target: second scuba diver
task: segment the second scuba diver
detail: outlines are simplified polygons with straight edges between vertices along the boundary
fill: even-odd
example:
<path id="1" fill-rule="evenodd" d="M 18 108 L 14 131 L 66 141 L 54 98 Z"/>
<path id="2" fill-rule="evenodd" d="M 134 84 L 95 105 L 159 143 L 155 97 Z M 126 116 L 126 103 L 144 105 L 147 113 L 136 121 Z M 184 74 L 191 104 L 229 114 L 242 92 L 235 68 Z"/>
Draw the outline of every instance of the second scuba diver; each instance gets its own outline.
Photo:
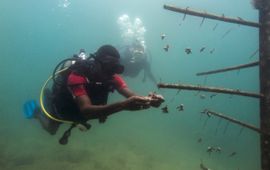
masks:
<path id="1" fill-rule="evenodd" d="M 134 42 L 132 45 L 128 46 L 126 46 L 121 56 L 121 62 L 125 67 L 126 68 L 124 72 L 123 73 L 124 76 L 133 77 L 137 77 L 143 69 L 144 73 L 143 78 L 143 82 L 145 82 L 148 77 L 155 85 L 157 82 L 152 72 L 150 62 L 148 61 L 149 59 L 149 57 L 146 52 L 144 47 L 138 42 Z"/>

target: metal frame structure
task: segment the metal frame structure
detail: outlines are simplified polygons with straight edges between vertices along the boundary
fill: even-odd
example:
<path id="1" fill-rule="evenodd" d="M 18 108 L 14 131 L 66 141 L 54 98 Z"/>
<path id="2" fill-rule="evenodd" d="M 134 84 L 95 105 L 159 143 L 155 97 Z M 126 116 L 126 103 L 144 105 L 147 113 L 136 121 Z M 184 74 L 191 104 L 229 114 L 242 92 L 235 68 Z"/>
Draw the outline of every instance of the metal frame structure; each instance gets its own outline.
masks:
<path id="1" fill-rule="evenodd" d="M 229 121 L 248 128 L 254 130 L 260 134 L 261 144 L 261 170 L 270 170 L 270 104 L 270 0 L 254 0 L 254 7 L 259 10 L 259 23 L 254 22 L 245 20 L 239 17 L 235 18 L 229 18 L 224 15 L 219 16 L 214 14 L 210 14 L 206 12 L 200 12 L 186 8 L 181 8 L 169 5 L 164 5 L 164 9 L 184 14 L 184 19 L 188 15 L 198 16 L 203 18 L 202 23 L 204 22 L 205 18 L 211 19 L 253 27 L 259 29 L 259 61 L 252 63 L 220 69 L 201 73 L 196 74 L 199 75 L 213 74 L 220 73 L 226 71 L 237 70 L 248 67 L 259 66 L 260 88 L 260 94 L 258 94 L 247 92 L 242 92 L 239 90 L 226 89 L 222 88 L 205 87 L 189 85 L 177 84 L 169 84 L 159 83 L 158 86 L 160 88 L 168 88 L 189 90 L 210 91 L 218 93 L 224 93 L 258 98 L 260 101 L 260 128 L 258 128 L 248 125 L 233 118 L 228 117 L 222 114 L 212 111 L 207 110 L 207 114 L 218 116 Z"/>

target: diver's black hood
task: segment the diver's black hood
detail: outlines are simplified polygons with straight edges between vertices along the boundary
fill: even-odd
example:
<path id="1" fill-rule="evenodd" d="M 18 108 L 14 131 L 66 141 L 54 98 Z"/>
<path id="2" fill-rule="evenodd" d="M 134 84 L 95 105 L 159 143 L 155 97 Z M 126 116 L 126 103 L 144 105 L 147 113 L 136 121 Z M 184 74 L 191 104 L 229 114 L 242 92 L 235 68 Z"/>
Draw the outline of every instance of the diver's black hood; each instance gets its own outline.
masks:
<path id="1" fill-rule="evenodd" d="M 120 55 L 117 49 L 114 47 L 110 45 L 102 45 L 97 51 L 94 56 L 95 60 L 99 62 L 100 63 L 103 70 L 104 71 L 108 74 L 122 74 L 124 70 L 124 66 L 120 64 Z"/>
<path id="2" fill-rule="evenodd" d="M 120 55 L 117 49 L 114 47 L 110 45 L 104 45 L 100 47 L 95 54 L 96 56 L 96 58 L 101 59 L 104 57 L 109 56 L 111 56 L 115 58 L 120 59 Z"/>
<path id="3" fill-rule="evenodd" d="M 64 68 L 65 64 L 68 62 L 74 62 L 75 60 L 75 63 L 67 67 L 67 72 L 76 72 L 87 77 L 95 79 L 105 79 L 110 78 L 115 74 L 119 74 L 123 73 L 124 69 L 124 66 L 120 64 L 120 55 L 117 49 L 114 47 L 110 45 L 103 45 L 98 49 L 96 53 L 92 54 L 88 57 L 86 59 L 82 59 L 80 58 L 76 55 L 74 55 L 74 57 L 62 60 L 55 68 L 53 74 L 53 82 L 59 85 L 63 83 L 56 80 L 57 75 L 56 77 L 57 71 L 58 71 Z"/>

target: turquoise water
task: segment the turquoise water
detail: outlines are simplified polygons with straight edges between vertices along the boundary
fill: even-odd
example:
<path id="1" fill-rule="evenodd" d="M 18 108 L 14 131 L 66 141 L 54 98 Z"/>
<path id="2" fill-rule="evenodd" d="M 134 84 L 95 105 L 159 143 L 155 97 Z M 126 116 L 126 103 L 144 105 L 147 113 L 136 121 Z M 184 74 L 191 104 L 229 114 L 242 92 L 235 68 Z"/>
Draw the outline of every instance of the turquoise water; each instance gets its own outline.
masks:
<path id="1" fill-rule="evenodd" d="M 1 96 L 0 119 L 0 169 L 11 170 L 53 169 L 78 170 L 92 169 L 101 170 L 151 170 L 178 170 L 182 169 L 193 170 L 200 169 L 201 159 L 205 165 L 213 170 L 260 170 L 260 148 L 259 135 L 255 132 L 240 127 L 215 117 L 201 116 L 200 112 L 206 108 L 229 115 L 248 123 L 259 127 L 259 103 L 257 99 L 220 94 L 210 99 L 212 93 L 188 91 L 182 91 L 176 96 L 176 90 L 166 89 L 158 89 L 149 81 L 142 83 L 142 74 L 135 79 L 125 78 L 130 88 L 142 95 L 147 95 L 151 90 L 162 94 L 166 99 L 165 105 L 169 107 L 169 114 L 163 114 L 160 109 L 153 108 L 143 111 L 130 112 L 124 111 L 110 117 L 105 124 L 100 124 L 96 121 L 91 121 L 92 127 L 90 131 L 83 133 L 76 129 L 72 133 L 69 144 L 65 146 L 58 145 L 58 140 L 67 126 L 62 126 L 56 136 L 51 136 L 42 130 L 37 121 L 25 119 L 22 114 L 22 104 L 29 99 L 37 99 L 42 85 L 59 61 L 75 53 L 81 48 L 85 48 L 87 52 L 93 52 L 103 44 L 123 45 L 121 34 L 117 20 L 120 15 L 127 14 L 132 18 L 139 17 L 142 21 L 146 29 L 145 38 L 146 45 L 152 55 L 152 69 L 156 77 L 163 82 L 174 83 L 198 84 L 210 86 L 216 86 L 255 92 L 259 91 L 258 68 L 252 68 L 204 77 L 198 77 L 194 74 L 199 72 L 256 61 L 259 56 L 249 57 L 252 53 L 258 49 L 258 29 L 206 19 L 204 23 L 200 28 L 201 18 L 189 16 L 183 21 L 183 15 L 162 9 L 164 4 L 171 4 L 184 8 L 188 6 L 192 9 L 199 9 L 214 13 L 254 21 L 258 21 L 258 13 L 247 0 L 230 1 L 226 0 L 183 0 L 179 1 L 151 0 L 146 1 L 140 0 L 135 1 L 113 0 L 68 0 L 48 0 L 44 1 L 36 0 L 17 1 L 13 0 L 0 0 L 0 48 L 1 54 L 0 71 L 2 79 L 0 85 Z M 206 151 L 208 146 L 222 147 L 221 153 L 213 153 L 209 155 Z M 123 98 L 115 93 L 110 98 L 110 103 Z M 181 103 L 185 105 L 185 110 L 179 113 L 175 108 Z M 192 49 L 192 54 L 188 55 L 183 50 L 188 47 Z M 162 48 L 167 44 L 171 45 L 169 51 L 165 52 Z M 159 37 L 163 32 L 168 36 L 163 40 Z M 205 46 L 206 50 L 200 54 L 199 49 Z M 232 31 L 222 39 L 222 37 L 228 30 Z M 236 152 L 236 156 L 228 157 L 232 152 Z M 217 29 L 213 31 L 213 27 L 218 23 Z M 201 99 L 200 95 L 206 95 L 205 99 Z M 215 47 L 213 54 L 209 52 Z M 202 141 L 198 142 L 201 137 Z"/>

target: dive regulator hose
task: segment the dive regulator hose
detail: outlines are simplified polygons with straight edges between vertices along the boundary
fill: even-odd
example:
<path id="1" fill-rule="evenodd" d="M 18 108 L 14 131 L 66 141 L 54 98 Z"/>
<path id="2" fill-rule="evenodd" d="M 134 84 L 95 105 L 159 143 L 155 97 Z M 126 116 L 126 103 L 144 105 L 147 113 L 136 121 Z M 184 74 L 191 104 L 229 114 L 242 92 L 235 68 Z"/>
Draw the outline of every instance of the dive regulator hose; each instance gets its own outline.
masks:
<path id="1" fill-rule="evenodd" d="M 44 112 L 46 116 L 55 121 L 65 123 L 71 124 L 76 123 L 71 121 L 58 119 L 53 116 L 52 115 L 52 114 L 48 112 L 45 108 L 43 100 L 44 96 L 44 91 L 48 83 L 49 83 L 51 79 L 54 83 L 59 85 L 59 83 L 55 80 L 56 76 L 65 71 L 70 67 L 64 67 L 64 64 L 68 61 L 75 61 L 75 62 L 79 60 L 79 59 L 74 57 L 72 58 L 68 58 L 63 60 L 59 63 L 57 65 L 54 70 L 52 75 L 47 79 L 42 87 L 40 94 L 40 99 L 39 99 L 42 111 Z M 61 65 L 61 67 L 58 71 L 58 69 Z"/>
<path id="2" fill-rule="evenodd" d="M 71 124 L 75 123 L 75 122 L 64 120 L 58 119 L 52 116 L 52 114 L 47 111 L 44 105 L 43 99 L 44 95 L 44 91 L 47 85 L 50 81 L 51 79 L 52 81 L 53 76 L 50 76 L 45 82 L 43 86 L 42 87 L 40 94 L 40 98 L 39 99 L 42 111 L 46 114 L 46 116 L 55 121 L 65 123 Z M 67 70 L 67 68 L 64 68 L 64 69 L 57 71 L 55 75 L 57 75 Z"/>
<path id="3" fill-rule="evenodd" d="M 44 97 L 44 91 L 47 85 L 51 80 L 55 83 L 57 84 L 58 83 L 55 78 L 56 78 L 56 76 L 63 72 L 68 70 L 70 68 L 68 67 L 63 67 L 66 61 L 77 61 L 80 59 L 69 58 L 62 61 L 58 64 L 54 70 L 53 75 L 50 76 L 45 82 L 41 89 L 39 101 L 43 112 L 47 117 L 55 121 L 63 123 L 71 124 L 70 128 L 64 132 L 63 136 L 59 139 L 59 143 L 63 145 L 65 145 L 68 143 L 68 139 L 71 134 L 71 130 L 75 127 L 77 126 L 83 131 L 90 129 L 91 125 L 86 123 L 87 122 L 81 123 L 65 120 L 62 120 L 54 117 L 52 114 L 47 111 L 44 105 L 43 99 Z M 62 66 L 59 71 L 58 69 L 62 64 Z"/>

